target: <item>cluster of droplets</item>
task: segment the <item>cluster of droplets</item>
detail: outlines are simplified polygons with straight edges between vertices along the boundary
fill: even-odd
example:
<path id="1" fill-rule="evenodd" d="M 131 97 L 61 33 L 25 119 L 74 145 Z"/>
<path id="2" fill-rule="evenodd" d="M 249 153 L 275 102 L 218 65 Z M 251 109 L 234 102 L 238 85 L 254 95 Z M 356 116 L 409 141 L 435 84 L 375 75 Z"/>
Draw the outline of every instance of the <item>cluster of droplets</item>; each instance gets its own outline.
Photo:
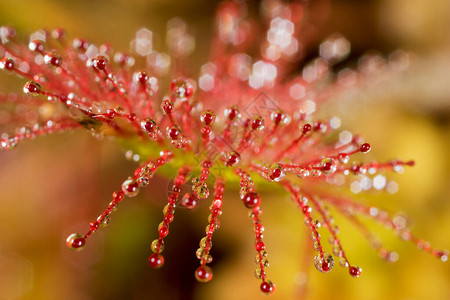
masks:
<path id="1" fill-rule="evenodd" d="M 224 185 L 223 181 L 217 181 L 216 184 L 214 198 L 209 208 L 210 214 L 208 217 L 208 224 L 205 229 L 206 236 L 201 239 L 199 243 L 199 247 L 196 252 L 197 257 L 200 261 L 200 266 L 196 269 L 195 274 L 196 279 L 201 282 L 207 282 L 211 280 L 213 275 L 211 268 L 206 265 L 212 262 L 212 257 L 210 252 L 212 245 L 212 236 L 215 230 L 217 230 L 220 226 L 220 222 L 218 218 L 222 213 Z"/>
<path id="2" fill-rule="evenodd" d="M 159 168 L 167 165 L 178 170 L 163 212 L 163 218 L 158 227 L 158 237 L 151 242 L 150 266 L 157 268 L 164 266 L 165 239 L 177 208 L 181 207 L 192 210 L 212 196 L 205 233 L 195 254 L 201 263 L 194 273 L 199 282 L 208 282 L 214 277 L 211 269 L 213 233 L 219 228 L 226 180 L 239 182 L 239 197 L 249 212 L 255 236 L 256 264 L 255 277 L 261 281 L 260 290 L 267 295 L 274 292 L 276 286 L 267 278 L 268 256 L 263 238 L 264 227 L 260 219 L 262 199 L 255 187 L 255 178 L 284 188 L 299 208 L 316 252 L 313 262 L 318 271 L 326 273 L 332 270 L 335 263 L 332 255 L 324 251 L 319 230 L 328 229 L 332 253 L 354 278 L 362 274 L 361 268 L 351 265 L 338 236 L 338 230 L 328 206 L 343 214 L 360 230 L 382 257 L 389 261 L 396 261 L 396 254 L 387 250 L 356 216 L 365 215 L 393 230 L 403 239 L 409 241 L 443 261 L 448 260 L 448 252 L 431 247 L 429 243 L 412 235 L 402 218 L 328 192 L 323 188 L 324 184 L 344 185 L 338 178 L 367 176 L 386 171 L 402 172 L 405 166 L 414 166 L 414 161 L 401 161 L 361 163 L 357 161 L 358 155 L 370 152 L 371 146 L 360 137 L 347 132 L 345 139 L 334 141 L 340 122 L 336 117 L 319 121 L 313 117 L 316 109 L 333 95 L 364 81 L 383 77 L 379 72 L 384 66 L 380 57 L 364 57 L 358 70 L 344 69 L 333 79 L 332 66 L 346 57 L 350 49 L 349 42 L 339 35 L 334 35 L 321 44 L 318 57 L 306 63 L 301 73 L 291 77 L 288 70 L 292 60 L 300 59 L 304 41 L 301 36 L 303 4 L 284 4 L 280 1 L 263 1 L 263 10 L 267 31 L 261 46 L 262 58 L 248 56 L 252 42 L 251 26 L 246 17 L 246 7 L 243 3 L 225 2 L 220 5 L 217 17 L 217 29 L 209 62 L 202 66 L 198 82 L 179 75 L 190 73 L 183 69 L 194 44 L 183 22 L 176 20 L 170 22 L 168 37 L 169 52 L 176 64 L 168 68 L 169 55 L 151 50 L 151 31 L 140 29 L 134 42 L 136 53 L 145 57 L 147 64 L 142 70 L 136 69 L 134 56 L 121 52 L 114 52 L 108 44 L 97 46 L 82 38 L 68 40 L 63 30 L 59 29 L 34 35 L 26 46 L 15 41 L 15 30 L 1 26 L 0 69 L 26 79 L 23 90 L 26 96 L 13 98 L 15 102 L 27 107 L 37 116 L 30 126 L 20 126 L 13 136 L 2 134 L 0 144 L 1 149 L 13 149 L 19 141 L 42 135 L 84 127 L 100 138 L 105 135 L 115 136 L 128 148 L 135 148 L 131 155 L 140 165 L 112 196 L 112 200 L 102 214 L 90 224 L 87 234 L 71 234 L 67 239 L 67 246 L 74 250 L 81 250 L 90 236 L 110 223 L 111 215 L 125 197 L 135 197 L 150 181 Z M 162 69 L 172 69 L 169 87 L 165 90 Z M 31 122 L 17 111 L 11 113 L 19 124 Z M 190 181 L 190 190 L 182 195 L 182 187 Z M 395 70 L 400 65 L 394 60 L 391 65 Z M 224 171 L 211 176 L 214 168 Z M 0 103 L 11 100 L 0 95 Z"/>
<path id="3" fill-rule="evenodd" d="M 104 228 L 109 225 L 111 219 L 110 215 L 118 209 L 118 205 L 124 199 L 124 195 L 130 198 L 138 195 L 140 188 L 148 185 L 149 181 L 153 176 L 153 173 L 159 168 L 166 164 L 172 157 L 172 153 L 168 152 L 162 151 L 159 158 L 154 161 L 148 161 L 135 170 L 134 175 L 123 182 L 120 190 L 113 192 L 111 201 L 105 211 L 94 221 L 89 224 L 90 228 L 88 232 L 84 235 L 77 233 L 72 234 L 67 238 L 66 243 L 68 247 L 74 250 L 82 250 L 84 247 L 88 238 L 100 228 Z"/>
<path id="4" fill-rule="evenodd" d="M 323 246 L 321 243 L 321 236 L 318 230 L 322 227 L 322 223 L 318 220 L 314 220 L 311 215 L 313 208 L 309 205 L 313 205 L 321 216 L 326 228 L 331 235 L 329 241 L 333 248 L 333 253 L 339 260 L 341 266 L 349 269 L 349 274 L 354 277 L 359 277 L 363 270 L 359 267 L 350 265 L 337 234 L 338 234 L 339 228 L 334 223 L 333 217 L 329 214 L 329 210 L 325 207 L 316 199 L 312 195 L 304 196 L 301 195 L 297 188 L 289 183 L 284 183 L 285 187 L 292 195 L 294 200 L 298 205 L 304 215 L 304 222 L 311 232 L 311 239 L 313 243 L 313 249 L 318 253 L 314 258 L 314 265 L 319 272 L 328 273 L 333 269 L 335 262 L 332 255 L 323 251 Z"/>
<path id="5" fill-rule="evenodd" d="M 168 202 L 163 210 L 163 221 L 159 224 L 158 229 L 159 237 L 151 242 L 151 249 L 153 253 L 149 258 L 149 263 L 151 267 L 157 268 L 161 267 L 164 263 L 164 257 L 160 254 L 164 249 L 164 238 L 168 235 L 169 231 L 169 225 L 174 219 L 174 215 L 177 204 L 177 200 L 181 191 L 181 189 L 186 180 L 186 176 L 188 173 L 188 169 L 180 169 L 175 179 L 171 194 L 168 198 Z"/>
<path id="6" fill-rule="evenodd" d="M 263 239 L 264 226 L 262 224 L 260 220 L 260 215 L 262 214 L 261 203 L 261 198 L 255 189 L 255 185 L 249 174 L 241 169 L 237 169 L 236 174 L 240 176 L 240 193 L 243 204 L 249 209 L 250 209 L 249 216 L 252 220 L 255 237 L 255 249 L 257 253 L 255 261 L 258 266 L 255 272 L 255 277 L 261 280 L 260 288 L 262 292 L 267 295 L 272 294 L 275 290 L 275 285 L 269 280 L 267 280 L 266 273 L 266 268 L 269 267 L 269 262 L 267 256 L 266 246 L 262 239 Z"/>

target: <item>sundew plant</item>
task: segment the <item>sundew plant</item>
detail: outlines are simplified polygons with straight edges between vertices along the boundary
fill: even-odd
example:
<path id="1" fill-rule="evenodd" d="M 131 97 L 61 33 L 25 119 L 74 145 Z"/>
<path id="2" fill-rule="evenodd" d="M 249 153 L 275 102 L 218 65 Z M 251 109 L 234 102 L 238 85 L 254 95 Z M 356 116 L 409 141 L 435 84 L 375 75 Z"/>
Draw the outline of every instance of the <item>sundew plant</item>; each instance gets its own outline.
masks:
<path id="1" fill-rule="evenodd" d="M 341 130 L 339 117 L 319 118 L 315 116 L 340 94 L 352 88 L 388 78 L 391 74 L 403 71 L 406 54 L 399 51 L 386 58 L 376 55 L 365 55 L 356 66 L 335 69 L 336 64 L 344 65 L 350 51 L 350 43 L 340 34 L 332 35 L 321 43 L 316 57 L 305 59 L 304 50 L 311 42 L 309 33 L 313 23 L 308 17 L 308 4 L 303 2 L 262 1 L 260 16 L 249 16 L 245 3 L 226 1 L 218 5 L 209 55 L 202 66 L 192 66 L 189 56 L 194 49 L 194 38 L 184 22 L 178 19 L 168 22 L 167 49 L 159 51 L 152 48 L 152 32 L 146 29 L 139 30 L 133 43 L 133 54 L 118 52 L 109 44 L 96 45 L 84 38 L 72 37 L 62 29 L 32 33 L 28 41 L 19 40 L 13 27 L 1 26 L 0 69 L 24 82 L 23 94 L 0 93 L 0 107 L 2 115 L 0 149 L 8 151 L 20 146 L 21 141 L 51 134 L 64 134 L 68 131 L 83 131 L 97 138 L 117 141 L 136 164 L 135 172 L 124 175 L 123 182 L 105 202 L 106 209 L 86 225 L 86 231 L 69 235 L 66 242 L 68 248 L 77 252 L 88 246 L 97 231 L 107 226 L 121 202 L 136 196 L 157 175 L 173 179 L 160 222 L 155 230 L 148 261 L 149 267 L 160 268 L 172 257 L 164 255 L 166 237 L 179 209 L 193 210 L 202 205 L 209 206 L 209 216 L 201 216 L 193 211 L 192 218 L 205 218 L 205 232 L 195 253 L 199 266 L 191 271 L 197 280 L 206 283 L 213 279 L 213 271 L 209 265 L 214 257 L 213 238 L 221 223 L 222 207 L 233 201 L 242 202 L 242 209 L 248 211 L 250 220 L 237 220 L 253 227 L 256 266 L 248 275 L 257 277 L 259 289 L 266 295 L 274 293 L 276 278 L 270 277 L 269 260 L 270 245 L 264 242 L 264 190 L 273 189 L 279 196 L 292 199 L 292 209 L 298 209 L 315 253 L 313 263 L 318 272 L 329 273 L 337 264 L 354 278 L 363 276 L 363 262 L 353 262 L 351 253 L 347 252 L 333 214 L 342 214 L 356 226 L 380 256 L 388 261 L 396 261 L 399 255 L 388 250 L 358 217 L 365 216 L 397 233 L 399 237 L 445 262 L 449 251 L 436 249 L 410 231 L 403 216 L 353 200 L 346 191 L 356 193 L 372 189 L 396 192 L 397 184 L 389 179 L 389 172 L 401 173 L 414 166 L 414 160 L 364 161 L 364 154 L 370 151 L 371 145 L 362 137 L 347 130 Z M 329 240 L 321 240 L 321 232 L 328 232 Z M 226 189 L 232 191 L 233 197 L 223 197 Z M 181 192 L 188 185 L 189 192 Z"/>

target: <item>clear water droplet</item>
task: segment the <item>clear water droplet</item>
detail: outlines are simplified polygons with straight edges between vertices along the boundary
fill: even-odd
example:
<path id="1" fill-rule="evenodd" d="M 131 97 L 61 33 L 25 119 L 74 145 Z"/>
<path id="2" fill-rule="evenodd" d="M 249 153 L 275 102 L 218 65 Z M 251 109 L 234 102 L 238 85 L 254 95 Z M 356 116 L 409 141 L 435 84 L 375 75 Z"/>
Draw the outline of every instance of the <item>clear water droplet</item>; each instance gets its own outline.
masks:
<path id="1" fill-rule="evenodd" d="M 323 255 L 321 255 L 320 253 L 316 255 L 314 259 L 314 264 L 317 270 L 323 273 L 326 273 L 332 270 L 334 266 L 334 259 L 331 255 L 327 253 L 323 253 Z"/>

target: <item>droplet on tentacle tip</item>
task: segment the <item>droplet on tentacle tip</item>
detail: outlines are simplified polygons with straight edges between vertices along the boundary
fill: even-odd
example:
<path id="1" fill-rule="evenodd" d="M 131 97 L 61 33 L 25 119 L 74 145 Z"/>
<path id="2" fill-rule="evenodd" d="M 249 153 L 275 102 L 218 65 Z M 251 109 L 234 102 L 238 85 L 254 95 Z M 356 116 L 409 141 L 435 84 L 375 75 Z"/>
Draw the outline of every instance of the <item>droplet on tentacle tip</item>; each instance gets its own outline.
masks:
<path id="1" fill-rule="evenodd" d="M 28 47 L 30 51 L 36 52 L 40 52 L 44 51 L 44 42 L 40 40 L 32 40 L 31 42 L 30 40 Z"/>
<path id="2" fill-rule="evenodd" d="M 274 293 L 275 289 L 275 285 L 269 280 L 265 281 L 263 281 L 260 286 L 261 292 L 266 295 L 269 295 Z"/>
<path id="3" fill-rule="evenodd" d="M 6 70 L 9 71 L 14 70 L 15 66 L 14 60 L 11 58 L 7 57 L 3 57 L 0 61 L 0 69 Z"/>
<path id="4" fill-rule="evenodd" d="M 29 95 L 30 96 L 36 96 L 40 94 L 41 92 L 41 86 L 37 83 L 33 81 L 28 81 L 24 86 L 23 90 L 25 94 Z"/>
<path id="5" fill-rule="evenodd" d="M 226 160 L 225 164 L 228 166 L 232 166 L 236 164 L 240 161 L 240 154 L 234 151 L 230 151 L 226 156 Z"/>
<path id="6" fill-rule="evenodd" d="M 83 249 L 86 243 L 86 239 L 81 234 L 77 233 L 72 233 L 74 234 L 69 235 L 67 239 L 66 240 L 66 244 L 68 248 L 73 249 L 71 250 L 79 251 Z"/>
<path id="7" fill-rule="evenodd" d="M 371 147 L 372 146 L 368 143 L 365 143 L 360 146 L 360 150 L 362 153 L 366 153 L 370 151 Z"/>
<path id="8" fill-rule="evenodd" d="M 211 110 L 207 110 L 202 113 L 200 118 L 204 125 L 208 126 L 212 125 L 215 121 L 216 120 L 216 116 L 214 112 Z"/>
<path id="9" fill-rule="evenodd" d="M 334 259 L 330 254 L 326 253 L 320 254 L 320 253 L 316 255 L 314 259 L 314 264 L 317 270 L 323 273 L 326 273 L 332 270 L 334 266 Z"/>
<path id="10" fill-rule="evenodd" d="M 350 268 L 349 266 L 349 272 L 351 276 L 356 278 L 360 277 L 361 273 L 362 273 L 362 269 L 359 267 L 355 266 L 351 266 Z"/>
<path id="11" fill-rule="evenodd" d="M 167 115 L 171 113 L 173 109 L 174 104 L 173 103 L 169 97 L 164 97 L 164 98 L 161 103 L 161 105 L 160 107 L 162 112 Z"/>
<path id="12" fill-rule="evenodd" d="M 162 255 L 158 253 L 154 253 L 149 256 L 149 265 L 154 268 L 158 268 L 162 267 L 164 263 L 164 259 L 163 255 Z"/>
<path id="13" fill-rule="evenodd" d="M 213 274 L 211 268 L 207 266 L 201 266 L 197 268 L 195 272 L 195 278 L 200 282 L 205 283 L 211 281 L 212 277 L 213 279 Z"/>
<path id="14" fill-rule="evenodd" d="M 101 71 L 106 70 L 106 68 L 108 64 L 108 59 L 104 56 L 97 56 L 97 57 L 93 59 L 92 64 L 93 62 L 93 67 Z"/>
<path id="15" fill-rule="evenodd" d="M 272 180 L 278 182 L 284 179 L 284 178 L 286 174 L 284 169 L 280 164 L 276 163 L 277 164 L 272 164 L 269 168 L 268 173 L 270 180 Z"/>
<path id="16" fill-rule="evenodd" d="M 254 116 L 251 121 L 250 124 L 250 125 L 253 130 L 257 130 L 260 131 L 264 129 L 265 124 L 264 119 L 260 116 Z"/>
<path id="17" fill-rule="evenodd" d="M 273 111 L 270 115 L 270 118 L 276 126 L 277 125 L 278 125 L 283 122 L 283 124 L 286 120 L 287 116 L 284 112 L 280 110 L 275 110 L 277 111 Z"/>
<path id="18" fill-rule="evenodd" d="M 325 174 L 333 174 L 337 169 L 337 163 L 335 159 L 331 158 L 324 158 L 321 162 L 321 171 Z"/>
<path id="19" fill-rule="evenodd" d="M 192 95 L 194 91 L 193 86 L 189 83 L 183 80 L 179 79 L 172 81 L 170 88 L 172 92 L 176 97 L 182 101 L 185 101 L 189 99 Z"/>
<path id="20" fill-rule="evenodd" d="M 57 54 L 53 52 L 49 52 L 45 54 L 44 58 L 44 62 L 49 66 L 53 68 L 56 68 L 61 66 L 62 62 L 62 57 Z"/>
<path id="21" fill-rule="evenodd" d="M 229 106 L 224 110 L 224 112 L 225 116 L 227 117 L 229 121 L 233 121 L 241 116 L 239 112 L 239 110 L 237 106 L 233 105 Z"/>

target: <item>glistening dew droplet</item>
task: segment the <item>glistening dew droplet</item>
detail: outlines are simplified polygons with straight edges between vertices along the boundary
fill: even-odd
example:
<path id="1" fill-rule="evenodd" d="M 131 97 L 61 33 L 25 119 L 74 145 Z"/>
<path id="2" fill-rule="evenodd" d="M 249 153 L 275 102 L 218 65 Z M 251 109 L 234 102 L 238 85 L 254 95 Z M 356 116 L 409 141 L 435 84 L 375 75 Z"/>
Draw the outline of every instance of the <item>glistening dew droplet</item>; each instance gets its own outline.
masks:
<path id="1" fill-rule="evenodd" d="M 284 178 L 286 174 L 284 168 L 279 164 L 273 164 L 269 167 L 268 172 L 268 174 L 270 179 L 275 181 L 278 182 L 284 179 Z"/>
<path id="2" fill-rule="evenodd" d="M 125 195 L 129 197 L 135 197 L 139 192 L 139 184 L 133 179 L 128 179 L 122 183 L 122 190 Z"/>
<path id="3" fill-rule="evenodd" d="M 352 266 L 350 267 L 349 268 L 349 272 L 352 277 L 360 277 L 361 273 L 362 273 L 362 269 L 356 266 Z"/>
<path id="4" fill-rule="evenodd" d="M 271 281 L 267 280 L 268 281 L 263 281 L 260 286 L 260 289 L 263 294 L 268 295 L 273 294 L 275 290 L 275 286 Z"/>
<path id="5" fill-rule="evenodd" d="M 162 239 L 161 243 L 158 239 L 155 239 L 151 244 L 151 250 L 156 253 L 156 252 L 160 253 L 164 251 L 164 242 Z"/>
<path id="6" fill-rule="evenodd" d="M 337 165 L 336 161 L 332 158 L 326 158 L 321 161 L 321 171 L 325 174 L 332 174 L 336 171 L 337 167 Z"/>
<path id="7" fill-rule="evenodd" d="M 326 273 L 332 270 L 334 266 L 334 259 L 331 255 L 327 253 L 323 253 L 323 257 L 320 253 L 316 255 L 314 259 L 314 265 L 318 271 L 323 272 L 321 273 Z"/>
<path id="8" fill-rule="evenodd" d="M 23 92 L 30 96 L 38 96 L 41 92 L 41 87 L 38 83 L 31 81 L 29 81 L 24 85 Z"/>
<path id="9" fill-rule="evenodd" d="M 213 277 L 213 274 L 211 268 L 205 265 L 206 266 L 201 266 L 196 269 L 195 273 L 195 277 L 197 280 L 198 281 L 204 283 L 211 281 Z"/>
<path id="10" fill-rule="evenodd" d="M 83 249 L 85 245 L 86 241 L 82 234 L 75 233 L 70 235 L 69 235 L 67 239 L 66 240 L 67 247 L 68 247 L 73 250 L 79 251 Z"/>
<path id="11" fill-rule="evenodd" d="M 154 268 L 159 268 L 163 266 L 164 262 L 164 258 L 161 254 L 157 253 L 154 253 L 150 255 L 149 260 L 149 265 Z"/>

